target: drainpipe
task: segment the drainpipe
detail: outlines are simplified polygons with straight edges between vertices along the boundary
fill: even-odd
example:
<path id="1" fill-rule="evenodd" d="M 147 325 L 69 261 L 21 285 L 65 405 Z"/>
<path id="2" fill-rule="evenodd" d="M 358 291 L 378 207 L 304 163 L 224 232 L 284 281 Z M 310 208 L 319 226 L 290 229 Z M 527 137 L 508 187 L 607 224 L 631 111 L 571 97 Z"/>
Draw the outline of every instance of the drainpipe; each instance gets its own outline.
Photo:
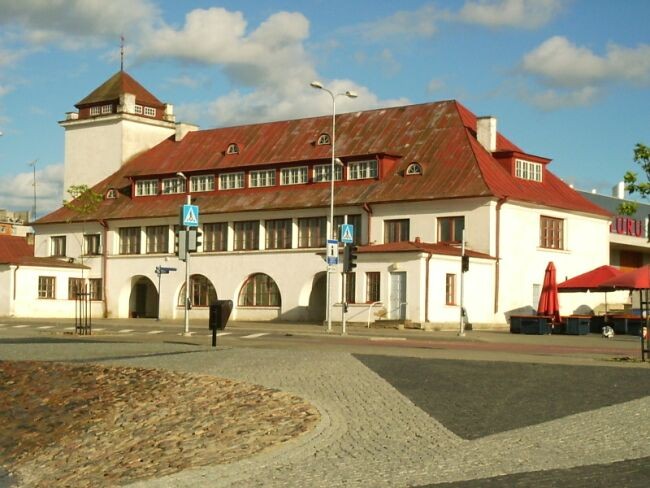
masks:
<path id="1" fill-rule="evenodd" d="M 426 260 L 425 281 L 425 322 L 428 323 L 429 321 L 429 293 L 430 271 L 430 261 L 432 258 L 432 254 L 433 253 L 429 252 Z"/>
<path id="2" fill-rule="evenodd" d="M 104 319 L 108 317 L 107 296 L 107 253 L 108 245 L 107 240 L 108 224 L 105 219 L 101 219 L 97 221 L 99 222 L 103 229 L 102 244 L 103 242 L 102 263 L 102 293 L 103 308 L 104 310 L 103 315 Z"/>
<path id="3" fill-rule="evenodd" d="M 363 203 L 362 207 L 363 209 L 368 215 L 367 222 L 368 220 L 367 231 L 368 244 L 370 244 L 371 240 L 371 219 L 372 213 L 373 215 L 372 209 L 368 203 Z"/>
<path id="4" fill-rule="evenodd" d="M 16 302 L 17 277 L 17 273 L 19 266 L 21 265 L 17 264 L 13 271 L 13 293 L 12 306 L 10 312 L 10 316 L 15 316 L 16 305 L 15 300 Z"/>
<path id="5" fill-rule="evenodd" d="M 495 282 L 494 305 L 494 313 L 498 313 L 499 303 L 500 271 L 499 273 L 500 265 L 500 213 L 502 205 L 508 200 L 508 196 L 504 196 L 497 201 L 496 211 L 495 248 L 496 261 L 495 266 Z"/>

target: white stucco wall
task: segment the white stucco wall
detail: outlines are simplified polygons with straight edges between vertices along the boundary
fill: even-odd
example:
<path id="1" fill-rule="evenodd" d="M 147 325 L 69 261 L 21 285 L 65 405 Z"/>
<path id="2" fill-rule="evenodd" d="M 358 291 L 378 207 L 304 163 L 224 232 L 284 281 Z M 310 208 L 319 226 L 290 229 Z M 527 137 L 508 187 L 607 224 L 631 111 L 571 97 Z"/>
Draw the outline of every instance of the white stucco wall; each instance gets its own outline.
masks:
<path id="1" fill-rule="evenodd" d="M 574 276 L 609 262 L 609 223 L 607 219 L 564 212 L 559 210 L 541 209 L 525 205 L 507 203 L 501 208 L 500 269 L 500 307 L 499 314 L 526 313 L 533 311 L 537 306 L 534 299 L 533 286 L 538 284 L 540 288 L 543 282 L 545 269 L 550 261 L 554 262 L 558 282 L 564 281 L 566 277 Z M 564 219 L 564 250 L 543 249 L 539 247 L 540 231 L 540 219 L 541 215 Z M 578 310 L 582 305 L 595 306 L 600 302 L 600 297 L 583 294 L 561 294 L 560 299 L 561 315 L 568 315 Z"/>
<path id="2" fill-rule="evenodd" d="M 72 185 L 84 184 L 92 186 L 118 170 L 122 164 L 137 154 L 152 147 L 175 133 L 174 123 L 146 119 L 126 114 L 115 114 L 108 116 L 101 116 L 93 119 L 71 120 L 60 123 L 65 129 L 65 148 L 64 193 Z"/>

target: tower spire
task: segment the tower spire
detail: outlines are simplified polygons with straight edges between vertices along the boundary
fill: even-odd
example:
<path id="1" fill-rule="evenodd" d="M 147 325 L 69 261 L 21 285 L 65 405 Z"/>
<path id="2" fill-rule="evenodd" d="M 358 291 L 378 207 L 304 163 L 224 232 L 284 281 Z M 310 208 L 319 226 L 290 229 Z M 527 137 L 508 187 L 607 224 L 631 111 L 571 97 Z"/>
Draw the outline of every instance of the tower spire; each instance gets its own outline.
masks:
<path id="1" fill-rule="evenodd" d="M 120 71 L 123 71 L 124 63 L 124 37 L 123 33 L 120 37 L 121 42 L 120 47 Z"/>

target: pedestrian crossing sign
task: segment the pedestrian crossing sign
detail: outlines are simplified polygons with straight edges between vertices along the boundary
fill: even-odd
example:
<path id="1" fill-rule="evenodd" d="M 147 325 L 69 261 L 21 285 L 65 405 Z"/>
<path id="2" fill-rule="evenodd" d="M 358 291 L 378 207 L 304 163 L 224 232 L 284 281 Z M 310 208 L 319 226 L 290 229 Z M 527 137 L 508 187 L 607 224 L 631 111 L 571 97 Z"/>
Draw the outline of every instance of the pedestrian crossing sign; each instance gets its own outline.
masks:
<path id="1" fill-rule="evenodd" d="M 349 244 L 353 244 L 354 228 L 352 224 L 342 224 L 341 229 L 341 242 Z"/>
<path id="2" fill-rule="evenodd" d="M 187 204 L 182 206 L 181 221 L 182 226 L 189 227 L 198 227 L 199 209 L 198 205 L 189 205 Z"/>

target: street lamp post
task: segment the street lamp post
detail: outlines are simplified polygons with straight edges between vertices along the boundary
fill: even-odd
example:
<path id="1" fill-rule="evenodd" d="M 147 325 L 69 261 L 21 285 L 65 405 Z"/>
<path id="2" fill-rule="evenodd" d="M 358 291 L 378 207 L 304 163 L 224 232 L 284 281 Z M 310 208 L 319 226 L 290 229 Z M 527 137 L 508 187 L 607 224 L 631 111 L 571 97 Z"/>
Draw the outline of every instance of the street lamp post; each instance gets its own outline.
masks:
<path id="1" fill-rule="evenodd" d="M 355 98 L 359 95 L 353 91 L 348 91 L 341 93 L 335 93 L 323 86 L 321 82 L 314 81 L 309 84 L 314 88 L 325 91 L 329 94 L 332 100 L 332 123 L 331 146 L 330 190 L 330 212 L 329 219 L 330 239 L 335 240 L 336 236 L 334 228 L 334 191 L 335 169 L 335 162 L 336 158 L 335 153 L 336 125 L 335 121 L 336 111 L 336 98 L 340 96 L 345 96 L 349 98 Z M 332 327 L 331 300 L 331 288 L 330 265 L 327 263 L 326 280 L 326 303 L 327 325 L 327 331 L 331 333 Z"/>
<path id="2" fill-rule="evenodd" d="M 184 308 L 184 335 L 190 335 L 189 328 L 189 316 L 190 290 L 189 292 L 190 284 L 190 252 L 188 252 L 188 241 L 189 227 L 185 225 L 185 248 L 186 252 L 185 259 L 185 285 Z M 177 172 L 176 175 L 182 178 L 187 194 L 186 199 L 186 204 L 191 206 L 191 190 L 189 187 L 189 182 L 187 176 L 181 172 Z"/>

